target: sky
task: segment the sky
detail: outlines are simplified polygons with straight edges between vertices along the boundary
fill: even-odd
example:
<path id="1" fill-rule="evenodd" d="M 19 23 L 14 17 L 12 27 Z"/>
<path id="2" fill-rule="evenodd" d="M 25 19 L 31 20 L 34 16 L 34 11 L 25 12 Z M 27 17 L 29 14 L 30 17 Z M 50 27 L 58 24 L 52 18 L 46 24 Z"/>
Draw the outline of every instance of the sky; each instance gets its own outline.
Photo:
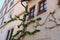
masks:
<path id="1" fill-rule="evenodd" d="M 0 11 L 3 5 L 5 0 L 0 0 Z"/>

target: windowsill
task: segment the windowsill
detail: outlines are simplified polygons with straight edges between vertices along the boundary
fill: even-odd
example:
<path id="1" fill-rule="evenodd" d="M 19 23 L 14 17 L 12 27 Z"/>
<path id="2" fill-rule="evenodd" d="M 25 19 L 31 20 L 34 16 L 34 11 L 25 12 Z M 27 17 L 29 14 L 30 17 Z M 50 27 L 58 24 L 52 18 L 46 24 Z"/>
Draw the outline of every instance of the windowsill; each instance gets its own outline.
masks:
<path id="1" fill-rule="evenodd" d="M 34 16 L 30 16 L 27 21 L 28 21 L 34 18 Z"/>
<path id="2" fill-rule="evenodd" d="M 30 17 L 27 21 L 26 19 L 26 23 L 30 22 L 32 20 L 37 20 L 35 19 L 39 18 L 39 16 L 45 12 L 47 11 L 45 10 L 42 11 L 41 9 L 41 13 L 40 11 L 37 15 L 37 17 Z"/>
<path id="3" fill-rule="evenodd" d="M 45 10 L 40 10 L 42 11 L 38 12 L 37 16 L 38 16 L 44 13 L 45 12 L 47 11 Z"/>

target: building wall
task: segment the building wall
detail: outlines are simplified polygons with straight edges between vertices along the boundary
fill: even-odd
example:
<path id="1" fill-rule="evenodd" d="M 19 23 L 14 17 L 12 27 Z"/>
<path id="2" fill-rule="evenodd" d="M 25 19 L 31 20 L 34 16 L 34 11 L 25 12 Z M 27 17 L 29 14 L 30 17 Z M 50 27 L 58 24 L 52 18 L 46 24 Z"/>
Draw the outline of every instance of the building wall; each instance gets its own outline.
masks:
<path id="1" fill-rule="evenodd" d="M 47 11 L 46 12 L 41 14 L 40 16 L 36 16 L 35 18 L 40 17 L 43 19 L 39 22 L 40 25 L 35 28 L 34 26 L 38 23 L 34 24 L 36 23 L 29 25 L 29 28 L 28 26 L 27 30 L 32 31 L 36 29 L 40 29 L 41 31 L 40 32 L 36 34 L 31 36 L 29 35 L 28 35 L 24 38 L 22 39 L 25 40 L 60 40 L 60 34 L 59 36 L 60 31 L 59 33 L 60 28 L 59 30 L 60 26 L 59 28 L 60 24 L 59 18 L 60 20 L 59 15 L 60 17 L 59 13 L 60 15 L 59 11 L 60 7 L 59 9 L 57 3 L 59 2 L 56 0 L 47 0 Z M 55 11 L 55 14 L 52 13 Z M 52 4 L 52 2 L 53 2 L 53 3 Z M 32 5 L 33 5 L 33 4 L 32 3 Z M 50 15 L 50 13 L 51 13 L 51 14 Z"/>
<path id="2" fill-rule="evenodd" d="M 59 17 L 60 17 L 59 13 L 60 13 L 60 9 L 57 4 L 58 1 L 57 0 L 48 0 L 46 1 L 47 5 L 46 5 L 47 6 L 47 11 L 39 15 L 39 16 L 36 16 L 38 12 L 37 11 L 38 11 L 38 2 L 42 0 L 35 0 L 33 1 L 33 0 L 28 3 L 29 6 L 28 5 L 29 9 L 33 6 L 35 5 L 36 7 L 35 7 L 35 17 L 33 19 L 39 18 L 38 17 L 41 17 L 42 19 L 39 21 L 36 22 L 36 23 L 30 24 L 27 28 L 26 30 L 28 30 L 28 31 L 34 31 L 35 29 L 38 29 L 41 30 L 40 32 L 37 33 L 38 34 L 32 35 L 30 36 L 30 35 L 27 35 L 26 37 L 23 38 L 23 40 L 59 40 L 60 39 L 60 35 L 59 34 L 60 34 L 60 27 L 59 26 L 60 26 L 60 20 L 59 20 L 60 18 Z M 20 13 L 23 13 L 24 12 L 24 7 L 22 7 L 22 5 L 20 4 L 19 0 L 14 0 L 14 4 L 11 7 L 9 7 L 10 3 L 8 4 L 8 6 L 7 6 L 7 10 L 8 11 L 7 14 L 4 16 L 5 19 L 4 19 L 4 21 L 8 21 L 10 19 L 10 16 L 9 15 L 12 15 L 12 17 L 15 17 L 15 15 L 20 15 Z M 6 25 L 4 27 L 0 29 L 0 40 L 6 40 L 7 34 L 9 29 L 10 30 L 11 29 L 14 28 L 13 36 L 17 32 L 17 30 L 19 30 L 17 27 L 18 24 L 22 23 L 19 20 L 12 22 Z M 55 11 L 55 14 L 53 14 L 53 11 Z M 20 28 L 20 30 L 23 29 L 23 27 Z M 24 18 L 22 17 L 23 15 L 20 16 L 21 18 Z M 38 22 L 40 25 L 37 24 L 37 22 Z M 16 6 L 14 6 L 14 4 L 16 4 Z M 37 27 L 34 26 L 38 25 Z M 24 3 L 24 4 L 27 5 Z M 5 10 L 6 8 L 4 9 Z M 19 10 L 17 11 L 17 10 Z M 3 11 L 3 12 L 5 12 Z M 10 1 L 11 2 L 11 1 Z M 18 3 L 17 2 L 18 2 Z M 17 3 L 17 4 L 16 3 Z M 14 6 L 14 7 L 13 6 Z M 9 11 L 8 10 L 9 10 Z M 50 14 L 51 13 L 51 14 Z"/>

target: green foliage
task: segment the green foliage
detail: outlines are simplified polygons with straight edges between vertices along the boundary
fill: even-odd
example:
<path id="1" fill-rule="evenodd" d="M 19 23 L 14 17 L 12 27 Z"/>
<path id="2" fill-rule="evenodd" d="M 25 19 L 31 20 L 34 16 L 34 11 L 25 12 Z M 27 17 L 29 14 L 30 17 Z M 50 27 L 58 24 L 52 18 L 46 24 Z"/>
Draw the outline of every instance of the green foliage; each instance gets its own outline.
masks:
<path id="1" fill-rule="evenodd" d="M 12 19 L 13 19 L 11 14 L 10 17 Z"/>
<path id="2" fill-rule="evenodd" d="M 15 37 L 21 33 L 23 34 L 19 36 L 21 37 L 19 39 L 22 37 L 23 37 L 27 35 L 33 35 L 38 32 L 40 32 L 40 30 L 36 30 L 32 32 L 21 30 L 17 31 L 17 33 L 12 37 Z"/>
<path id="3" fill-rule="evenodd" d="M 25 8 L 25 12 L 28 13 L 28 4 Z"/>
<path id="4" fill-rule="evenodd" d="M 21 21 L 22 21 L 24 20 L 19 18 L 21 17 L 15 15 L 15 18 Z"/>
<path id="5" fill-rule="evenodd" d="M 20 35 L 20 32 L 24 33 L 24 31 L 22 30 L 18 30 L 17 33 L 12 37 L 16 37 L 19 33 Z"/>
<path id="6" fill-rule="evenodd" d="M 35 23 L 35 20 L 31 20 L 31 21 L 26 24 L 29 25 L 32 23 Z"/>
<path id="7" fill-rule="evenodd" d="M 38 21 L 42 19 L 40 18 L 35 19 Z"/>
<path id="8" fill-rule="evenodd" d="M 31 33 L 32 35 L 38 32 L 40 32 L 40 30 L 36 30 Z"/>
<path id="9" fill-rule="evenodd" d="M 20 17 L 15 15 L 16 18 L 20 18 Z"/>
<path id="10" fill-rule="evenodd" d="M 23 28 L 23 30 L 18 30 L 16 34 L 14 35 L 13 36 L 11 40 L 20 40 L 21 37 L 25 37 L 27 35 L 33 35 L 37 33 L 38 32 L 40 32 L 40 30 L 36 30 L 32 32 L 28 31 L 26 31 L 26 29 L 28 26 L 29 25 L 32 23 L 35 23 L 36 21 L 37 20 L 37 21 L 41 20 L 41 18 L 37 18 L 36 20 L 30 20 L 30 22 L 29 22 L 26 24 L 25 25 L 26 17 L 27 16 L 29 15 L 28 10 L 28 5 L 25 7 L 21 2 L 22 6 L 24 6 L 25 10 L 25 15 L 24 13 L 23 19 L 20 19 L 20 17 L 15 15 L 15 18 L 12 18 L 11 14 L 10 17 L 11 19 L 7 22 L 4 23 L 9 23 L 13 21 L 18 20 L 22 21 L 22 23 L 18 25 L 18 27 L 19 29 L 21 25 Z M 13 37 L 16 37 L 18 35 L 20 36 L 16 39 Z M 22 33 L 21 34 L 21 35 L 18 34 Z"/>
<path id="11" fill-rule="evenodd" d="M 18 39 L 12 38 L 10 39 L 12 40 L 16 40 Z"/>

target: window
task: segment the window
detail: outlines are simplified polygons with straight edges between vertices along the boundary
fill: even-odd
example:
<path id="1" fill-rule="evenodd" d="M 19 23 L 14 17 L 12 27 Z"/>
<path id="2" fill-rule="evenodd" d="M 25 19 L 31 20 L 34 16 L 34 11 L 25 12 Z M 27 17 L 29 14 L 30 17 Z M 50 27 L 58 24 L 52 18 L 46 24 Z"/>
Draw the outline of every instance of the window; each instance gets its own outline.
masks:
<path id="1" fill-rule="evenodd" d="M 6 14 L 7 8 L 6 6 L 5 12 Z"/>
<path id="2" fill-rule="evenodd" d="M 43 1 L 41 4 L 39 1 L 39 5 L 38 14 L 36 15 L 42 14 L 40 13 L 46 12 L 46 7 L 47 9 L 46 3 L 47 5 L 46 1 Z"/>
<path id="3" fill-rule="evenodd" d="M 8 29 L 6 40 L 11 40 L 14 28 L 13 30 L 13 28 L 9 30 Z"/>
<path id="4" fill-rule="evenodd" d="M 3 25 L 4 23 L 4 17 L 2 17 L 4 14 L 3 15 L 3 11 L 1 14 L 2 20 L 1 18 L 1 24 L 0 25 Z"/>
<path id="5" fill-rule="evenodd" d="M 60 5 L 60 0 L 58 0 L 58 5 Z"/>
<path id="6" fill-rule="evenodd" d="M 30 7 L 30 11 L 28 19 L 29 20 L 33 18 L 34 18 L 35 12 L 35 7 L 34 5 L 31 9 Z"/>
<path id="7" fill-rule="evenodd" d="M 0 19 L 0 27 L 2 23 L 1 22 L 2 22 L 2 18 Z M 0 12 L 0 17 L 3 17 L 2 16 L 2 12 L 1 14 Z"/>
<path id="8" fill-rule="evenodd" d="M 2 26 L 4 23 L 4 18 L 3 16 L 1 23 Z"/>
<path id="9" fill-rule="evenodd" d="M 14 1 L 15 0 L 12 0 L 11 4 L 10 2 L 10 7 L 13 5 Z"/>
<path id="10" fill-rule="evenodd" d="M 1 18 L 3 14 L 2 15 L 3 12 L 0 13 L 0 18 Z"/>
<path id="11" fill-rule="evenodd" d="M 0 27 L 2 24 L 2 19 L 0 19 Z"/>
<path id="12" fill-rule="evenodd" d="M 10 31 L 9 29 L 8 31 L 6 40 L 8 40 L 9 35 Z"/>

